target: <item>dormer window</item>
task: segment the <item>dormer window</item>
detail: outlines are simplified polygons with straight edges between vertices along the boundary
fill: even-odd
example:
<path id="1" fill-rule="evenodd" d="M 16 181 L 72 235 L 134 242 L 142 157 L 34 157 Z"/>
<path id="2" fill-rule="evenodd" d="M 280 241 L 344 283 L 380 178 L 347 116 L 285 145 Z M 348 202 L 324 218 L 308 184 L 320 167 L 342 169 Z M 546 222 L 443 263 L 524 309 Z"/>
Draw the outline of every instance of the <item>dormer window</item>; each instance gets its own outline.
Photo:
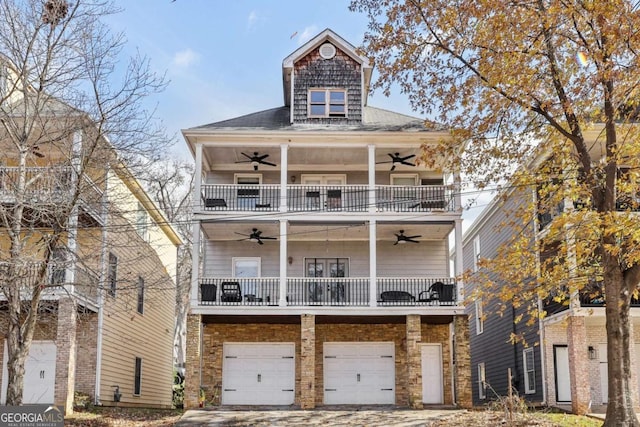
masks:
<path id="1" fill-rule="evenodd" d="M 346 89 L 311 89 L 309 92 L 309 117 L 346 117 Z"/>

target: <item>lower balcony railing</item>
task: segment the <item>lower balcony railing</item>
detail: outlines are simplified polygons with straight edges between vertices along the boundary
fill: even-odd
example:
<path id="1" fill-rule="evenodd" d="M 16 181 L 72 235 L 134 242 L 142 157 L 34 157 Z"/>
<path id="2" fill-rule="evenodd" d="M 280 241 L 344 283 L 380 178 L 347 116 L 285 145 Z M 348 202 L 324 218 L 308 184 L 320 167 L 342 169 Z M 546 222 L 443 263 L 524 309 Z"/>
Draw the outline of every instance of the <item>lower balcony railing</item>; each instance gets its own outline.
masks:
<path id="1" fill-rule="evenodd" d="M 93 303 L 97 303 L 97 298 L 99 286 L 99 277 L 93 273 L 81 268 L 76 268 L 75 275 L 75 279 L 73 283 L 66 283 L 66 266 L 59 264 L 51 264 L 47 266 L 46 289 L 43 299 L 47 299 L 47 294 L 60 294 L 67 293 L 74 296 Z M 39 271 L 41 264 L 35 262 L 26 265 L 22 265 L 12 271 L 16 285 L 25 290 L 28 296 L 34 287 L 39 285 L 38 280 Z M 0 262 L 0 281 L 8 280 L 9 268 L 9 264 L 5 262 Z"/>
<path id="2" fill-rule="evenodd" d="M 366 307 L 370 306 L 370 279 L 365 277 L 327 278 L 310 278 L 287 278 L 285 306 L 297 306 Z M 376 282 L 376 306 L 453 306 L 458 305 L 455 279 L 451 278 L 378 278 Z M 280 306 L 280 278 L 216 278 L 206 277 L 199 280 L 199 301 L 200 305 L 225 306 L 233 305 L 252 306 Z"/>

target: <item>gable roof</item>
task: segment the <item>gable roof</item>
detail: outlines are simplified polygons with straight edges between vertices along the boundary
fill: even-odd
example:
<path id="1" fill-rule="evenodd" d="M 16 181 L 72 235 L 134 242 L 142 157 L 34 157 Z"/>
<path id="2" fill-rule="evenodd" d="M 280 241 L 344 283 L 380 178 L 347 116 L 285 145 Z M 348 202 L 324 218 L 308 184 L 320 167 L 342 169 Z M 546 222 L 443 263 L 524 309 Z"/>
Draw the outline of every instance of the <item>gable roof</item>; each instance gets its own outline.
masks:
<path id="1" fill-rule="evenodd" d="M 347 130 L 356 131 L 440 131 L 447 130 L 443 127 L 416 117 L 368 106 L 365 106 L 362 123 L 356 125 L 352 124 L 346 125 L 335 125 L 319 124 L 315 125 L 305 124 L 290 124 L 290 109 L 286 106 L 282 106 L 249 114 L 242 116 L 191 128 L 188 130 L 200 130 L 227 131 L 242 130 L 249 131 L 253 130 L 306 131 L 318 130 L 325 131 L 343 131 Z"/>
<path id="2" fill-rule="evenodd" d="M 363 74 L 363 99 L 366 106 L 373 67 L 369 62 L 367 58 L 359 54 L 354 46 L 330 29 L 327 28 L 292 53 L 283 60 L 283 80 L 284 102 L 286 106 L 290 105 L 291 99 L 291 80 L 293 69 L 295 62 L 309 54 L 313 50 L 317 48 L 322 44 L 326 42 L 330 42 L 335 46 L 362 66 Z"/>

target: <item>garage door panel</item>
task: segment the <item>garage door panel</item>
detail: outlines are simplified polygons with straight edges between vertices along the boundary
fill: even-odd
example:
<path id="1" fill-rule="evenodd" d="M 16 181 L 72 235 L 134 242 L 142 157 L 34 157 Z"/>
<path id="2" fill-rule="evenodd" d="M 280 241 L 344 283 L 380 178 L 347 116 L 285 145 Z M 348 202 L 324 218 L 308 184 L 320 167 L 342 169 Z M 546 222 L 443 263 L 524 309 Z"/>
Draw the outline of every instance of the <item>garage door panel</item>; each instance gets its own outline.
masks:
<path id="1" fill-rule="evenodd" d="M 294 357 L 295 347 L 293 343 L 269 343 L 262 344 L 238 343 L 225 343 L 224 348 L 222 404 L 249 405 L 262 404 L 273 405 L 292 405 L 294 401 L 295 371 L 295 361 Z"/>
<path id="2" fill-rule="evenodd" d="M 324 404 L 395 404 L 395 360 L 394 355 L 395 349 L 393 343 L 372 343 L 355 342 L 351 343 L 324 343 L 324 384 L 325 388 L 324 399 Z"/>

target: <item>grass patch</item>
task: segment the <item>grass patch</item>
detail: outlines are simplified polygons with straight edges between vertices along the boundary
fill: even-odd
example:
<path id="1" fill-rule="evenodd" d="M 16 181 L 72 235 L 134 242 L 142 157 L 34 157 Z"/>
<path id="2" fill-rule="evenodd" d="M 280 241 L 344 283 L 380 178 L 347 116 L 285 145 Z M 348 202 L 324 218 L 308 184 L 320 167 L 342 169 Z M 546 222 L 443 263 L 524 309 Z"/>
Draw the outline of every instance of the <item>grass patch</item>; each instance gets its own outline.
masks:
<path id="1" fill-rule="evenodd" d="M 600 427 L 604 424 L 602 420 L 596 419 L 590 417 L 582 416 L 578 416 L 569 414 L 559 413 L 549 413 L 540 415 L 546 417 L 555 424 L 559 426 L 566 427 Z"/>

